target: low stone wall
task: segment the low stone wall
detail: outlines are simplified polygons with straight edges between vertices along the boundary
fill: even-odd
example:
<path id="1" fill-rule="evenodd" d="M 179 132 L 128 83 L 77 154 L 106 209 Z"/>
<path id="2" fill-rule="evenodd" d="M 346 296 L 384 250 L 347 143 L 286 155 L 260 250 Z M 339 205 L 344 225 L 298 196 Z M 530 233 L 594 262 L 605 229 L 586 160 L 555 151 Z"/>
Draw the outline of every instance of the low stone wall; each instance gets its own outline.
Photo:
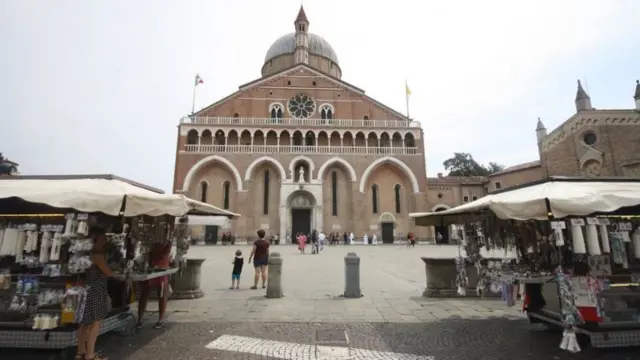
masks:
<path id="1" fill-rule="evenodd" d="M 477 270 L 473 264 L 467 264 L 466 269 L 468 280 L 468 287 L 465 296 L 460 296 L 457 291 L 456 281 L 457 273 L 455 259 L 451 258 L 437 258 L 421 257 L 425 265 L 426 285 L 423 295 L 425 297 L 453 298 L 458 297 L 477 297 L 476 286 L 479 280 Z M 490 292 L 486 292 L 481 296 L 486 297 L 499 297 L 501 294 L 494 294 Z M 486 258 L 481 261 L 485 263 L 489 261 L 503 260 L 499 258 Z"/>

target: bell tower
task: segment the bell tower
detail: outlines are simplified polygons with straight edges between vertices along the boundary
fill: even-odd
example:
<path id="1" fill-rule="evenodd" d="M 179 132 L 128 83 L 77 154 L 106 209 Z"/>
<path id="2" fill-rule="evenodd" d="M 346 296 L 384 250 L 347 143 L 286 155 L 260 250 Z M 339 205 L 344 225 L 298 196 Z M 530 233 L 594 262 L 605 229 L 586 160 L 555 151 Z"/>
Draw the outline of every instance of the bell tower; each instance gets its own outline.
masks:
<path id="1" fill-rule="evenodd" d="M 308 64 L 309 58 L 309 37 L 308 32 L 309 22 L 305 13 L 303 6 L 301 6 L 298 14 L 296 19 L 294 23 L 295 27 L 295 37 L 296 41 L 295 54 L 295 63 L 297 64 L 301 63 Z"/>

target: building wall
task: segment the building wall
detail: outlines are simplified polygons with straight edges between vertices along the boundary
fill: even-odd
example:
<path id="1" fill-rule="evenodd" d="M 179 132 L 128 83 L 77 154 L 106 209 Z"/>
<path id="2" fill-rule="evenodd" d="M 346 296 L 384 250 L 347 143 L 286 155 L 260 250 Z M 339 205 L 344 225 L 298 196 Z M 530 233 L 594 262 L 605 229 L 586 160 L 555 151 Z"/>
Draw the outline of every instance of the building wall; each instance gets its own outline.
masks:
<path id="1" fill-rule="evenodd" d="M 272 234 L 284 232 L 280 225 L 285 223 L 279 199 L 284 184 L 296 184 L 298 165 L 304 164 L 307 187 L 313 188 L 315 193 L 322 194 L 317 201 L 323 204 L 321 216 L 323 231 L 352 231 L 359 236 L 376 232 L 380 237 L 379 226 L 381 214 L 389 212 L 396 221 L 396 233 L 406 233 L 411 229 L 419 235 L 425 232 L 424 228 L 414 229 L 407 215 L 411 212 L 426 211 L 425 192 L 426 182 L 424 146 L 420 128 L 384 127 L 353 127 L 349 128 L 289 126 L 281 125 L 269 127 L 256 126 L 180 124 L 174 191 L 183 191 L 190 197 L 199 198 L 199 184 L 203 181 L 210 183 L 209 189 L 218 193 L 208 194 L 207 200 L 218 206 L 223 205 L 222 184 L 228 180 L 232 185 L 230 210 L 243 214 L 241 218 L 232 222 L 232 231 L 239 236 L 253 236 L 256 229 L 266 227 Z M 357 90 L 327 80 L 315 72 L 302 68 L 263 82 L 258 81 L 233 96 L 199 112 L 197 117 L 220 117 L 269 118 L 269 105 L 277 101 L 286 107 L 288 99 L 301 92 L 314 98 L 318 109 L 324 104 L 330 104 L 334 110 L 333 119 L 351 119 L 362 120 L 366 115 L 373 126 L 378 121 L 407 121 L 402 116 L 367 97 Z M 215 136 L 211 141 L 216 144 L 217 133 L 231 145 L 235 139 L 237 144 L 254 143 L 282 146 L 296 131 L 313 132 L 319 145 L 340 145 L 339 137 L 362 136 L 363 139 L 403 137 L 413 137 L 416 148 L 416 155 L 400 155 L 388 156 L 384 154 L 351 155 L 293 154 L 286 153 L 258 154 L 224 152 L 196 153 L 184 151 L 191 129 L 201 134 L 206 130 Z M 338 177 L 338 214 L 333 216 L 331 202 L 332 196 L 331 175 L 335 171 Z M 267 169 L 270 175 L 269 212 L 263 214 L 264 174 Z M 379 187 L 379 211 L 373 214 L 371 188 L 374 183 Z M 395 195 L 393 188 L 397 183 L 401 186 L 401 212 L 395 212 Z M 409 173 L 414 175 L 418 188 L 418 194 L 414 190 Z M 205 160 L 208 164 L 194 171 L 194 166 Z M 394 147 L 403 147 L 403 141 L 389 143 Z M 317 109 L 311 119 L 320 119 Z M 189 175 L 190 181 L 185 190 L 185 180 Z M 291 118 L 290 114 L 285 111 L 284 118 Z M 375 146 L 375 141 L 368 140 L 370 146 Z M 364 141 L 353 146 L 365 146 Z M 408 167 L 408 172 L 401 165 Z"/>
<path id="2" fill-rule="evenodd" d="M 640 113 L 634 110 L 596 110 L 581 112 L 575 115 L 562 125 L 546 136 L 541 145 L 543 166 L 550 176 L 556 175 L 579 176 L 639 176 L 635 162 L 639 160 L 638 151 L 640 147 Z M 585 139 L 588 134 L 595 137 L 595 143 L 586 144 Z"/>

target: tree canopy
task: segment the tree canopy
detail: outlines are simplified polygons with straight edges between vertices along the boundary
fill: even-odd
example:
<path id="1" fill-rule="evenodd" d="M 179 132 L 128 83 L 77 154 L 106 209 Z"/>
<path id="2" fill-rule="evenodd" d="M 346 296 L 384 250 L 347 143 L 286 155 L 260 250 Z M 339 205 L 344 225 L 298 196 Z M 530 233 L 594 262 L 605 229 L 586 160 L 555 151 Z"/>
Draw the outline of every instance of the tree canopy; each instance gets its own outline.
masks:
<path id="1" fill-rule="evenodd" d="M 449 172 L 447 176 L 486 176 L 504 170 L 504 166 L 494 162 L 489 162 L 487 166 L 478 163 L 470 153 L 455 152 L 453 157 L 448 159 L 443 162 L 445 169 Z"/>

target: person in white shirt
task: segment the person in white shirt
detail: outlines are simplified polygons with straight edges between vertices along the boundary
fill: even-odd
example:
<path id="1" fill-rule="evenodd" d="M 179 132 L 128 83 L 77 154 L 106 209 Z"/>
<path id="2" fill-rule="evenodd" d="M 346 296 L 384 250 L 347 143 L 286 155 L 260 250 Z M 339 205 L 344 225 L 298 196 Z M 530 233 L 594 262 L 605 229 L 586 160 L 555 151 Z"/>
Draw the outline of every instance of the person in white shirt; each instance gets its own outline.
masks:
<path id="1" fill-rule="evenodd" d="M 324 243 L 326 238 L 325 234 L 321 231 L 320 232 L 318 236 L 318 244 L 320 252 L 322 250 L 323 250 Z"/>

